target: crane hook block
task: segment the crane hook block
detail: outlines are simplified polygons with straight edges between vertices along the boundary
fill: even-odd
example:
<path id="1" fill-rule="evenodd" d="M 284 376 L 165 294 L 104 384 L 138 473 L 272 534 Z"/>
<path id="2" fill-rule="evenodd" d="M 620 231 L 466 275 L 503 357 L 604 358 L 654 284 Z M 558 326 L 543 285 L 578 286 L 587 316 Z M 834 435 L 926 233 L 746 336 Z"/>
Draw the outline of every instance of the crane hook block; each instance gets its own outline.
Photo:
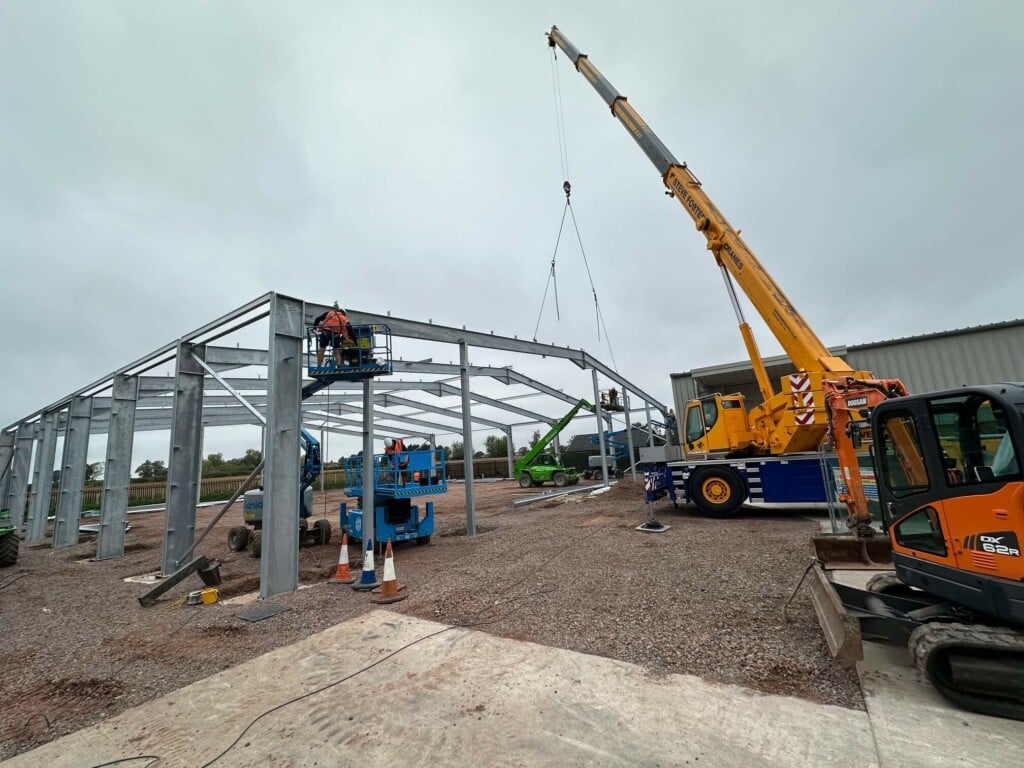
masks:
<path id="1" fill-rule="evenodd" d="M 571 197 L 570 196 L 571 190 L 571 184 L 567 179 L 563 184 L 563 189 L 567 198 Z"/>

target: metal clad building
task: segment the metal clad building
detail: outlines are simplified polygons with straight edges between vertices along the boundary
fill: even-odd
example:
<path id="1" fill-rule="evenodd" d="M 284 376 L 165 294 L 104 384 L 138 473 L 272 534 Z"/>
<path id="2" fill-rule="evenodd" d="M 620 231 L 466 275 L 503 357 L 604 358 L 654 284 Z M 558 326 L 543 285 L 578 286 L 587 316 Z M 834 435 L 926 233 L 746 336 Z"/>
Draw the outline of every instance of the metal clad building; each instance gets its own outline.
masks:
<path id="1" fill-rule="evenodd" d="M 871 371 L 880 378 L 901 378 L 911 392 L 923 392 L 958 387 L 964 385 L 1024 380 L 1024 319 L 865 344 L 829 348 L 832 353 L 844 358 L 855 370 Z M 693 398 L 717 392 L 724 394 L 739 392 L 745 395 L 748 408 L 762 402 L 750 362 L 739 362 L 671 374 L 674 407 L 680 415 L 685 402 Z M 786 356 L 764 358 L 772 384 L 777 388 L 779 378 L 796 371 Z"/>

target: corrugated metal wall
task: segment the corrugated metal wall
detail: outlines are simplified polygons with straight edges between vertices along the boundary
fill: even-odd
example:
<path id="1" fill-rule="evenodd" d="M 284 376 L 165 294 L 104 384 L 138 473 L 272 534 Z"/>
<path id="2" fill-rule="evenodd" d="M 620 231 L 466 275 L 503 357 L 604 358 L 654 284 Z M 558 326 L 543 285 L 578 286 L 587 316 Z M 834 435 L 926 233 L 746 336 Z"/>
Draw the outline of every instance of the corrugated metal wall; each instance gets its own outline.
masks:
<path id="1" fill-rule="evenodd" d="M 881 344 L 866 345 L 849 349 L 847 360 L 855 369 L 872 371 L 881 378 L 897 377 L 902 379 L 911 392 L 924 392 L 977 384 L 1011 381 L 1024 381 L 1024 323 L 1014 326 L 1005 326 L 970 332 L 954 333 Z"/>
<path id="2" fill-rule="evenodd" d="M 912 393 L 960 387 L 965 384 L 980 384 L 1010 381 L 1024 381 L 1024 321 L 1012 321 L 994 325 L 850 347 L 843 356 L 854 369 L 871 371 L 880 378 L 901 378 Z M 749 408 L 762 401 L 750 366 L 726 378 L 720 372 L 736 366 L 732 364 L 672 375 L 673 398 L 677 414 L 681 414 L 682 405 L 694 396 L 716 392 L 727 393 L 742 392 Z M 791 366 L 784 369 L 773 364 L 769 373 L 775 387 L 780 376 L 794 371 Z M 714 379 L 710 385 L 701 378 Z"/>

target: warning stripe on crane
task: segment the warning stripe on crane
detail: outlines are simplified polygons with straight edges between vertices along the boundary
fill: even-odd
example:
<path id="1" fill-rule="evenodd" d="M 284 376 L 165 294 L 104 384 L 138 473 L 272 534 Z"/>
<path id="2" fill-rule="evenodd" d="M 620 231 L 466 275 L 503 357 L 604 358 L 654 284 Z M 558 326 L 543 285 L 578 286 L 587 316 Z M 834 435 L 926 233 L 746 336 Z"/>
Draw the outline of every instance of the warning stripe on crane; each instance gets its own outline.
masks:
<path id="1" fill-rule="evenodd" d="M 811 382 L 810 375 L 806 373 L 789 374 L 789 382 L 792 395 L 792 407 L 796 424 L 803 426 L 813 424 L 815 420 L 814 403 L 814 395 L 811 389 Z"/>

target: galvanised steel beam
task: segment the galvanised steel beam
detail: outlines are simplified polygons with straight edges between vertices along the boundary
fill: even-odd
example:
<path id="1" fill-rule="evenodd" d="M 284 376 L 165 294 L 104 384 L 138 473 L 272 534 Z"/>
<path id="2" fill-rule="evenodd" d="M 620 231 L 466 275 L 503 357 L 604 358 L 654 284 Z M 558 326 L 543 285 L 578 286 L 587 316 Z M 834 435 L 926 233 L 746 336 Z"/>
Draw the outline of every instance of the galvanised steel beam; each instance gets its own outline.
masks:
<path id="1" fill-rule="evenodd" d="M 25 528 L 25 540 L 31 542 L 41 541 L 45 538 L 46 524 L 49 512 L 56 454 L 56 447 L 58 434 L 57 421 L 58 413 L 51 412 L 43 415 L 40 421 L 40 438 L 37 444 L 29 509 L 28 521 Z"/>
<path id="2" fill-rule="evenodd" d="M 267 350 L 213 346 L 208 344 L 206 348 L 206 364 L 216 367 L 221 366 L 238 367 L 259 366 L 266 367 L 268 363 L 268 354 Z"/>
<path id="3" fill-rule="evenodd" d="M 465 406 L 461 409 L 434 406 L 399 396 L 387 394 L 386 393 L 379 396 L 382 400 L 375 399 L 375 402 L 382 403 L 386 407 L 397 405 L 411 407 L 421 411 L 454 418 L 461 418 L 466 422 Z M 469 416 L 472 422 L 496 429 L 503 430 L 509 426 L 520 426 L 520 424 L 508 424 L 475 416 Z"/>
<path id="4" fill-rule="evenodd" d="M 393 360 L 392 369 L 396 373 L 435 374 L 451 376 L 460 376 L 460 366 L 456 364 L 415 361 Z M 510 367 L 471 366 L 469 367 L 470 377 L 488 377 L 493 378 L 505 384 L 511 383 Z"/>
<path id="5" fill-rule="evenodd" d="M 302 341 L 305 335 L 301 301 L 273 293 L 270 313 L 268 391 L 270 401 L 266 431 L 262 536 L 262 553 L 260 567 L 260 597 L 264 599 L 295 590 L 298 586 L 300 465 L 296 458 L 300 444 L 302 377 Z"/>
<path id="6" fill-rule="evenodd" d="M 378 425 L 388 432 L 394 432 L 395 428 L 384 424 L 384 422 L 401 422 L 403 432 L 407 431 L 410 425 L 425 428 L 431 430 L 430 432 L 407 432 L 410 434 L 432 434 L 438 432 L 445 434 L 459 434 L 461 429 L 450 424 L 442 424 L 406 416 L 400 416 L 393 414 L 377 414 L 375 417 Z M 326 410 L 306 411 L 301 415 L 306 420 L 321 417 L 332 420 L 330 422 L 348 425 L 357 425 L 360 429 L 359 433 L 361 436 L 362 418 L 361 409 L 356 410 L 350 406 L 346 413 L 359 414 L 359 419 L 355 421 L 342 420 L 339 414 L 333 414 Z M 375 403 L 378 397 L 374 396 Z"/>
<path id="7" fill-rule="evenodd" d="M 553 425 L 557 420 L 527 409 L 512 405 L 500 400 L 477 394 L 470 391 L 469 398 L 476 402 L 523 416 L 535 421 Z M 462 397 L 463 389 L 444 383 L 439 383 L 443 393 L 447 395 Z"/>
<path id="8" fill-rule="evenodd" d="M 183 565 L 182 558 L 193 542 L 195 533 L 197 493 L 199 488 L 202 454 L 201 450 L 204 371 L 196 361 L 194 355 L 202 356 L 202 346 L 183 341 L 178 345 L 174 405 L 171 427 L 166 498 L 165 531 L 162 564 L 162 574 L 167 575 L 175 572 Z"/>
<path id="9" fill-rule="evenodd" d="M 5 507 L 10 510 L 13 523 L 20 531 L 25 521 L 25 512 L 30 476 L 30 466 L 37 427 L 36 423 L 23 423 L 18 427 L 14 448 L 13 459 L 11 463 L 10 480 Z"/>
<path id="10" fill-rule="evenodd" d="M 254 312 L 269 302 L 271 294 L 268 293 L 185 335 L 179 340 L 173 341 L 142 357 L 128 364 L 51 404 L 34 412 L 21 421 L 28 421 L 46 412 L 58 411 L 68 406 L 73 397 L 98 393 L 110 387 L 113 377 L 119 374 L 140 374 L 159 365 L 174 359 L 180 341 L 187 341 L 212 334 L 206 341 L 211 341 L 233 331 L 266 317 L 266 313 L 247 318 L 243 322 L 228 329 L 227 324 Z M 15 422 L 9 428 L 17 426 Z"/>
<path id="11" fill-rule="evenodd" d="M 129 497 L 129 489 L 132 470 L 131 463 L 135 426 L 136 402 L 138 395 L 138 377 L 119 374 L 114 377 L 111 412 L 109 423 L 104 480 L 96 556 L 98 560 L 123 556 Z"/>
<path id="12" fill-rule="evenodd" d="M 68 427 L 65 437 L 52 546 L 56 548 L 71 546 L 78 542 L 88 455 L 91 411 L 91 398 L 76 396 L 70 402 Z"/>
<path id="13" fill-rule="evenodd" d="M 583 350 L 523 340 L 498 335 L 425 323 L 355 310 L 350 310 L 347 314 L 353 324 L 379 323 L 387 325 L 394 336 L 456 344 L 465 343 L 471 346 L 566 359 L 583 369 L 592 368 L 619 385 L 623 391 L 627 390 L 650 402 L 664 412 L 666 408 L 656 399 Z M 320 305 L 305 304 L 309 325 L 317 314 L 329 309 Z"/>

